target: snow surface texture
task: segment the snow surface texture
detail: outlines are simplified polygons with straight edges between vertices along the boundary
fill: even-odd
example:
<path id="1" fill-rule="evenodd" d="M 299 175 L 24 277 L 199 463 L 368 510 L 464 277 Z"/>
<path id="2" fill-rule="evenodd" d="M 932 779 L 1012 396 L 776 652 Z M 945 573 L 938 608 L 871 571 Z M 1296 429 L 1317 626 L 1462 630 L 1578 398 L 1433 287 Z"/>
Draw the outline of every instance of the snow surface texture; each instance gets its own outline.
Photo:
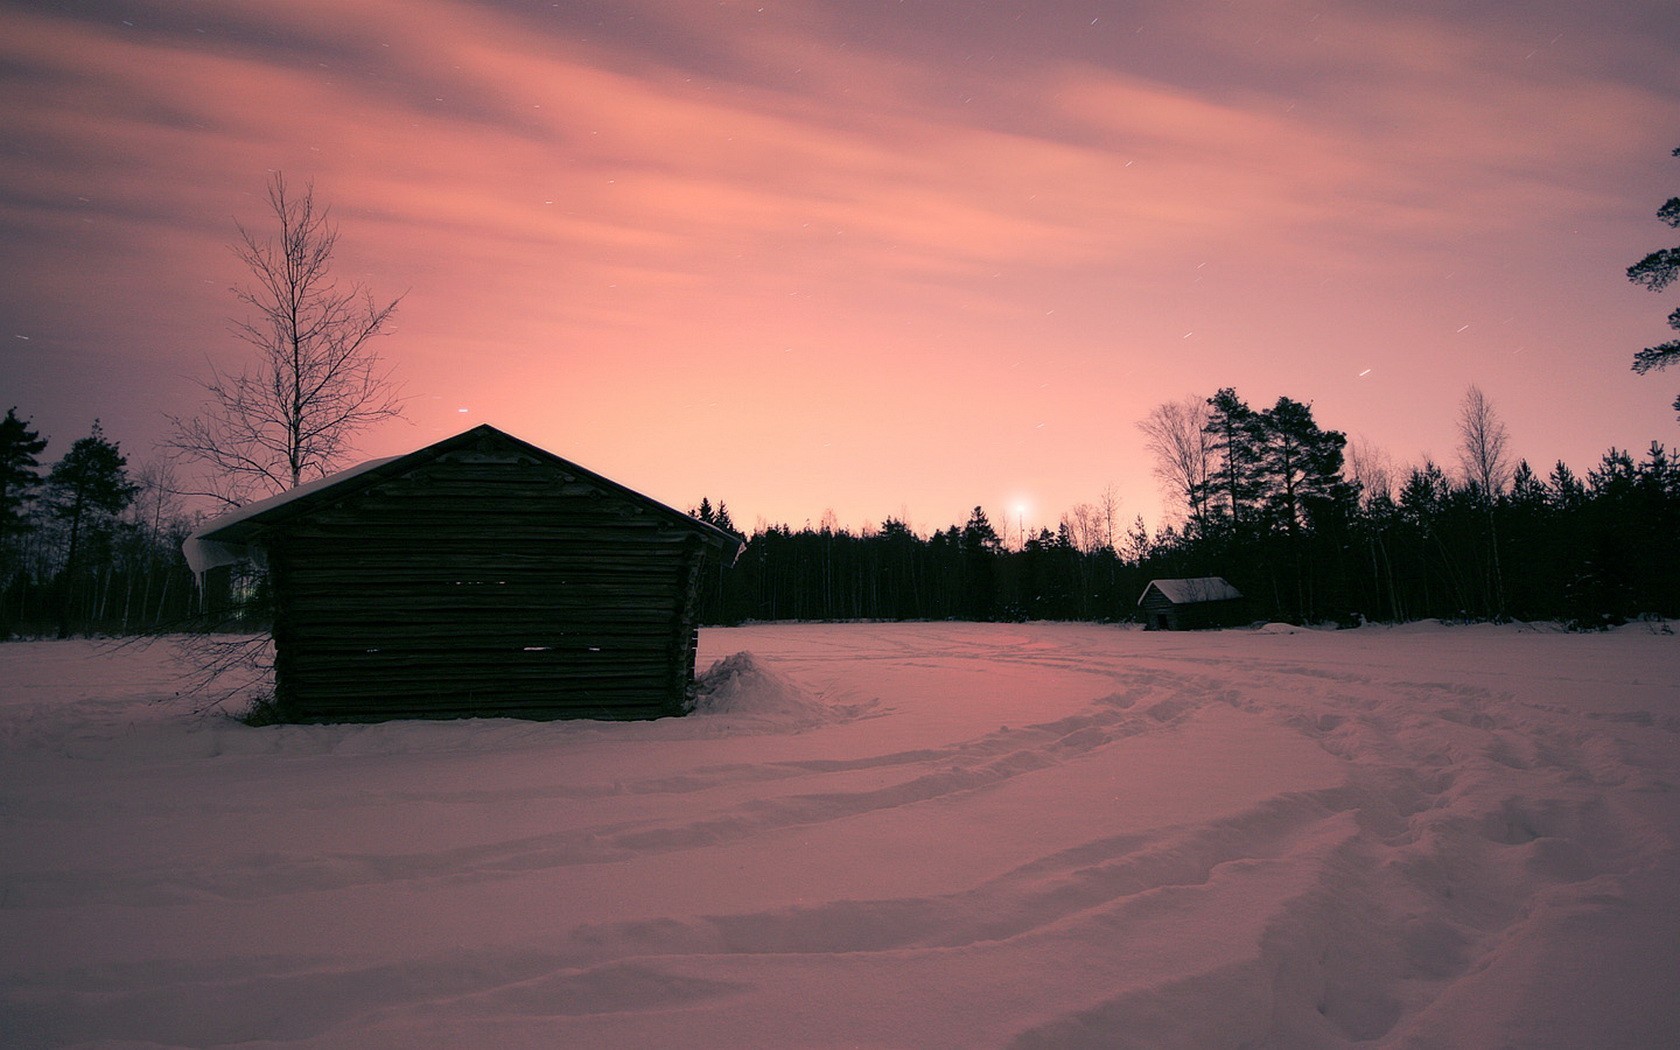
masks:
<path id="1" fill-rule="evenodd" d="M 1487 626 L 1169 635 L 1095 626 L 922 624 L 753 627 L 702 632 L 702 667 L 723 656 L 692 717 L 631 724 L 486 721 L 252 728 L 160 703 L 175 687 L 168 651 L 49 641 L 0 647 L 0 1045 L 348 1047 L 510 1046 L 1227 1047 L 1648 1047 L 1674 1045 L 1680 1018 L 1680 639 L 1641 627 L 1595 636 Z"/>

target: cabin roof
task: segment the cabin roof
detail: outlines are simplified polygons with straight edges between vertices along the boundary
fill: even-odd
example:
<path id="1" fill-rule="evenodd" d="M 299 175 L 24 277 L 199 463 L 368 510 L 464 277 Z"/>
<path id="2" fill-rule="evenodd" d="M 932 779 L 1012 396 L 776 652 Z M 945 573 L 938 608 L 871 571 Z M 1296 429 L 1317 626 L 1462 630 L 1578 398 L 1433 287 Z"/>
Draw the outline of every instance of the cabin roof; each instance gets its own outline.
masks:
<path id="1" fill-rule="evenodd" d="M 473 446 L 488 438 L 531 455 L 560 471 L 638 504 L 673 525 L 696 533 L 708 544 L 737 555 L 743 543 L 738 536 L 672 508 L 488 424 L 483 424 L 408 454 L 371 460 L 231 511 L 206 522 L 186 538 L 183 548 L 190 566 L 199 574 L 210 568 L 250 558 L 266 531 L 293 521 L 301 520 L 394 478 L 400 477 L 460 448 Z"/>
<path id="2" fill-rule="evenodd" d="M 1160 579 L 1150 581 L 1137 602 L 1141 605 L 1153 589 L 1175 605 L 1195 604 L 1240 599 L 1243 595 L 1222 577 L 1200 577 L 1202 578 Z"/>

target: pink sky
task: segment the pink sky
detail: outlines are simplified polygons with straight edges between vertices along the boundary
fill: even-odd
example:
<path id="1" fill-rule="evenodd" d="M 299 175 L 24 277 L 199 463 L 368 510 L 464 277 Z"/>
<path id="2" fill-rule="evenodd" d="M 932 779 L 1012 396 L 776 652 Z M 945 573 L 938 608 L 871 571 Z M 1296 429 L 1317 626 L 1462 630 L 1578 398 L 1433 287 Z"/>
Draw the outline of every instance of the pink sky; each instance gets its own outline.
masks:
<path id="1" fill-rule="evenodd" d="M 1673 238 L 1653 212 L 1679 189 L 1680 23 L 1669 0 L 1550 0 L 1522 5 L 1343 3 L 610 2 L 561 4 L 440 0 L 169 5 L 99 0 L 74 6 L 5 3 L 0 19 L 0 398 L 34 420 L 58 456 L 99 417 L 136 464 L 154 457 L 166 412 L 191 413 L 208 363 L 237 368 L 243 349 L 228 333 L 234 220 L 261 227 L 266 173 L 313 181 L 341 227 L 341 272 L 389 295 L 407 292 L 394 333 L 380 342 L 411 398 L 408 421 L 366 435 L 363 454 L 390 455 L 486 421 L 676 506 L 726 499 L 740 524 L 819 521 L 827 509 L 853 527 L 903 514 L 921 530 L 960 522 L 975 504 L 1032 528 L 1116 485 L 1125 516 L 1162 514 L 1136 422 L 1156 403 L 1229 385 L 1259 407 L 1283 395 L 1312 402 L 1320 423 L 1382 447 L 1399 463 L 1454 459 L 1456 405 L 1467 384 L 1480 384 L 1509 425 L 1515 450 L 1544 473 L 1560 457 L 1583 473 L 1606 448 L 1675 442 L 1675 375 L 1633 376 L 1631 353 L 1663 339 L 1672 302 L 1626 282 L 1625 267 Z"/>

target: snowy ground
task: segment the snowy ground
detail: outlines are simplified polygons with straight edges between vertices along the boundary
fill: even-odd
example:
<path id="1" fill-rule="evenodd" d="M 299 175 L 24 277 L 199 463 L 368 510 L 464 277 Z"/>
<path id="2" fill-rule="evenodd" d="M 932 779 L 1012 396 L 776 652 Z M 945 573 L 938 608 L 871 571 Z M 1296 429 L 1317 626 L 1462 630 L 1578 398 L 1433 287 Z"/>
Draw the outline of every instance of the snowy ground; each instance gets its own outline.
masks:
<path id="1" fill-rule="evenodd" d="M 0 1045 L 977 1047 L 1665 1046 L 1680 1030 L 1680 638 L 1639 626 L 1594 636 L 1504 626 L 1163 635 L 1095 625 L 756 626 L 703 632 L 701 666 L 738 652 L 699 715 L 645 724 L 474 722 L 251 728 L 154 702 L 175 688 L 167 652 L 51 642 L 0 645 Z"/>

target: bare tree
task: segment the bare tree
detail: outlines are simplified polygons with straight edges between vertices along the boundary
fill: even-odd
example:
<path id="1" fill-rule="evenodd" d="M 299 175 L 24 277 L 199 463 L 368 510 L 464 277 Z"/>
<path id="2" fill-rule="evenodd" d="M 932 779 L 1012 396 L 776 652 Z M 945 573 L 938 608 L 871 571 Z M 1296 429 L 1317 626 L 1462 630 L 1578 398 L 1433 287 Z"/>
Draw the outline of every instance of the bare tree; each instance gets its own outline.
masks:
<path id="1" fill-rule="evenodd" d="M 173 545 L 166 538 L 166 525 L 181 521 L 183 517 L 177 496 L 179 488 L 173 463 L 167 459 L 161 459 L 139 466 L 133 477 L 138 492 L 129 509 L 130 521 L 136 535 L 136 564 L 130 567 L 122 617 L 122 627 L 126 634 L 131 624 L 154 625 L 163 621 L 161 611 L 153 615 L 152 597 L 154 585 L 160 588 L 159 609 L 167 595 L 170 563 L 161 555 Z M 136 575 L 141 585 L 141 592 L 135 595 Z"/>
<path id="2" fill-rule="evenodd" d="M 1062 516 L 1060 520 L 1075 548 L 1083 554 L 1093 554 L 1104 546 L 1104 525 L 1101 508 L 1082 501 Z"/>
<path id="3" fill-rule="evenodd" d="M 238 223 L 239 241 L 231 248 L 250 273 L 250 283 L 232 290 L 249 315 L 233 322 L 233 333 L 257 351 L 257 362 L 235 376 L 215 370 L 203 385 L 209 397 L 203 413 L 191 418 L 170 417 L 175 431 L 168 445 L 183 459 L 208 469 L 194 495 L 208 495 L 232 507 L 323 476 L 342 463 L 356 434 L 375 423 L 401 415 L 401 402 L 394 383 L 369 341 L 387 327 L 401 297 L 380 304 L 360 282 L 341 287 L 331 273 L 339 232 L 313 198 L 313 184 L 306 184 L 301 195 L 292 193 L 278 171 L 268 181 L 266 200 L 279 228 L 277 237 L 260 237 Z"/>
<path id="4" fill-rule="evenodd" d="M 1140 514 L 1135 516 L 1134 521 L 1127 531 L 1124 541 L 1124 547 L 1119 553 L 1124 560 L 1134 565 L 1140 565 L 1151 555 L 1156 541 L 1150 537 L 1143 516 Z"/>
<path id="5" fill-rule="evenodd" d="M 1361 503 L 1368 508 L 1372 501 L 1381 498 L 1393 499 L 1397 472 L 1392 459 L 1386 451 L 1361 436 L 1351 443 L 1348 450 L 1348 464 L 1353 480 L 1359 486 Z"/>
<path id="6" fill-rule="evenodd" d="M 1458 424 L 1461 442 L 1459 450 L 1460 463 L 1467 481 L 1479 487 L 1484 499 L 1492 500 L 1502 493 L 1512 474 L 1513 466 L 1508 451 L 1508 432 L 1490 402 L 1476 385 L 1467 388 L 1461 403 Z"/>
<path id="7" fill-rule="evenodd" d="M 1512 473 L 1512 464 L 1507 450 L 1508 434 L 1505 426 L 1495 412 L 1491 403 L 1477 386 L 1471 385 L 1466 391 L 1461 404 L 1458 425 L 1461 440 L 1460 461 L 1468 482 L 1477 490 L 1487 518 L 1490 550 L 1490 585 L 1492 610 L 1495 618 L 1504 619 L 1504 594 L 1495 505 Z"/>
<path id="8" fill-rule="evenodd" d="M 1098 506 L 1103 518 L 1105 545 L 1111 550 L 1117 549 L 1117 518 L 1122 500 L 1116 485 L 1111 482 L 1105 486 L 1099 497 Z"/>
<path id="9" fill-rule="evenodd" d="M 1381 602 L 1385 594 L 1390 619 L 1397 622 L 1404 618 L 1386 538 L 1387 530 L 1380 526 L 1393 511 L 1398 482 L 1405 475 L 1397 469 L 1390 455 L 1362 436 L 1351 442 L 1348 450 L 1347 463 L 1368 521 L 1377 526 L 1363 530 L 1367 544 L 1373 592 Z"/>
<path id="10" fill-rule="evenodd" d="M 1206 399 L 1192 395 L 1181 400 L 1161 403 L 1135 425 L 1148 439 L 1145 447 L 1155 458 L 1154 474 L 1171 500 L 1180 507 L 1191 522 L 1200 522 L 1205 516 L 1204 494 L 1212 459 L 1212 447 L 1206 429 L 1209 408 Z"/>

